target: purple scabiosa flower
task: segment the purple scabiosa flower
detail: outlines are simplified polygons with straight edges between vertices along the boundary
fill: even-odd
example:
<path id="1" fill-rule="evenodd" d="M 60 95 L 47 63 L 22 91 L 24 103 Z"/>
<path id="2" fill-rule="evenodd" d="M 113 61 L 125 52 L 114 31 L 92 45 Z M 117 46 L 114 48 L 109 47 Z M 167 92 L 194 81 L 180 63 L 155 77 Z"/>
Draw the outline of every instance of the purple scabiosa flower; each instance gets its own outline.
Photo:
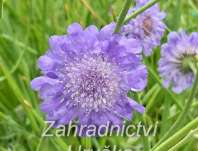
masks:
<path id="1" fill-rule="evenodd" d="M 190 35 L 188 35 L 184 32 L 178 32 L 180 33 L 175 32 L 171 32 L 168 36 L 168 41 L 166 44 L 162 45 L 161 52 L 161 58 L 159 61 L 159 70 L 160 74 L 164 81 L 164 85 L 165 87 L 172 86 L 173 91 L 177 93 L 179 93 L 188 88 L 192 86 L 193 81 L 195 80 L 195 76 L 192 69 L 189 64 L 193 64 L 197 62 L 196 61 L 198 54 L 198 33 L 193 33 Z"/>
<path id="2" fill-rule="evenodd" d="M 165 13 L 160 11 L 158 4 L 155 4 L 155 5 L 145 11 L 137 16 L 136 18 L 130 20 L 128 24 L 124 25 L 121 31 L 123 35 L 124 35 L 130 38 L 132 37 L 138 39 L 142 45 L 144 55 L 149 56 L 152 54 L 152 49 L 159 45 L 160 45 L 161 38 L 162 38 L 165 31 L 166 26 L 163 21 L 163 20 L 165 17 L 166 16 Z M 138 0 L 135 7 L 129 10 L 128 15 L 139 9 L 147 3 L 148 3 L 148 0 Z"/>
<path id="3" fill-rule="evenodd" d="M 38 62 L 39 67 L 42 71 L 43 75 L 32 80 L 31 84 L 33 89 L 38 91 L 43 102 L 41 105 L 41 110 L 46 113 L 47 119 L 55 121 L 58 125 L 63 124 L 67 124 L 71 121 L 77 120 L 79 124 L 84 125 L 82 124 L 90 125 L 88 124 L 100 125 L 109 122 L 112 124 L 121 124 L 124 119 L 131 120 L 133 111 L 144 112 L 144 107 L 126 96 L 129 90 L 140 91 L 146 86 L 147 80 L 147 72 L 145 67 L 141 62 L 141 45 L 134 39 L 128 39 L 112 33 L 115 27 L 114 23 L 106 26 L 99 31 L 95 26 L 90 26 L 85 29 L 83 29 L 79 24 L 75 23 L 68 27 L 68 35 L 56 36 L 52 36 L 49 40 L 50 47 L 48 51 L 45 55 L 41 56 Z"/>

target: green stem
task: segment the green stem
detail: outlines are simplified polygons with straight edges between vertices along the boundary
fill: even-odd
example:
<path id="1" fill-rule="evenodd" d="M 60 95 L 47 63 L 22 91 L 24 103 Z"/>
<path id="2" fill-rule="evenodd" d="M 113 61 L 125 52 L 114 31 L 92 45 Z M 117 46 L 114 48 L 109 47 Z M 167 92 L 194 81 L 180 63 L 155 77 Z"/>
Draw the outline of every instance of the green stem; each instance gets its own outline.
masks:
<path id="1" fill-rule="evenodd" d="M 169 33 L 173 31 L 167 26 L 166 25 L 166 29 Z"/>
<path id="2" fill-rule="evenodd" d="M 126 16 L 132 2 L 132 0 L 126 0 L 120 14 L 118 18 L 118 19 L 114 33 L 118 33 L 119 32 L 122 25 Z"/>
<path id="3" fill-rule="evenodd" d="M 150 144 L 148 136 L 143 136 L 142 140 L 143 138 L 144 150 L 145 151 L 149 151 L 150 149 Z M 143 119 L 144 123 L 147 123 L 147 121 L 145 117 L 146 115 L 146 113 L 144 113 Z"/>
<path id="4" fill-rule="evenodd" d="M 143 12 L 154 5 L 155 4 L 161 0 L 153 0 L 151 1 L 142 7 L 141 8 L 130 15 L 125 19 L 124 23 L 126 23 L 132 19 L 132 18 L 136 18 L 135 17 Z"/>
<path id="5" fill-rule="evenodd" d="M 44 137 L 41 137 L 38 144 L 36 148 L 36 151 L 40 151 L 44 140 Z"/>
<path id="6" fill-rule="evenodd" d="M 0 0 L 0 19 L 3 15 L 3 0 Z"/>
<path id="7" fill-rule="evenodd" d="M 187 125 L 177 132 L 171 137 L 157 147 L 156 149 L 152 150 L 153 151 L 166 151 L 176 144 L 188 134 L 191 130 L 195 129 L 198 125 L 198 118 L 196 118 Z"/>
<path id="8" fill-rule="evenodd" d="M 175 145 L 168 150 L 169 151 L 178 151 L 181 147 L 189 142 L 193 139 L 193 135 L 197 132 L 198 129 L 196 129 L 191 131 L 187 134 L 189 135 L 187 135 L 180 141 Z"/>
<path id="9" fill-rule="evenodd" d="M 152 66 L 151 68 L 149 64 L 146 60 L 145 63 L 147 66 L 147 68 L 153 79 L 162 87 L 163 87 L 163 85 L 161 81 L 158 76 L 152 68 Z M 168 90 L 170 89 L 164 89 L 173 100 L 177 106 L 180 110 L 183 110 L 183 108 L 181 104 L 179 103 L 177 99 L 175 99 L 175 96 Z"/>
<path id="10" fill-rule="evenodd" d="M 150 146 L 148 136 L 143 136 L 143 141 L 144 147 L 144 151 L 149 151 L 150 150 Z"/>
<path id="11" fill-rule="evenodd" d="M 172 135 L 173 132 L 178 130 L 179 127 L 180 129 L 180 127 L 185 120 L 185 119 L 188 114 L 187 114 L 190 109 L 191 106 L 193 101 L 194 96 L 195 96 L 198 85 L 198 73 L 196 76 L 196 79 L 192 89 L 189 97 L 183 110 L 179 116 L 176 121 L 166 134 L 154 147 L 155 148 L 166 139 L 171 135 Z"/>
<path id="12" fill-rule="evenodd" d="M 93 148 L 92 147 L 92 138 L 90 137 L 83 137 L 85 138 L 81 138 L 81 142 L 84 148 L 89 149 Z"/>
<path id="13" fill-rule="evenodd" d="M 153 79 L 154 80 L 163 88 L 163 85 L 159 77 L 158 76 L 149 64 L 148 61 L 144 60 L 146 61 L 144 62 L 146 65 L 149 72 L 150 75 L 151 73 L 151 76 Z M 164 89 L 165 93 L 166 91 L 168 95 L 172 98 L 176 105 L 179 109 L 180 110 L 182 111 L 184 109 L 180 102 L 176 99 L 172 92 L 168 89 Z M 191 119 L 192 119 L 192 116 L 191 115 L 187 113 L 188 114 L 188 118 Z"/>
<path id="14" fill-rule="evenodd" d="M 68 146 L 64 140 L 65 139 L 63 139 L 59 137 L 51 137 L 51 141 L 59 147 L 60 147 L 62 151 L 64 151 L 68 150 Z"/>

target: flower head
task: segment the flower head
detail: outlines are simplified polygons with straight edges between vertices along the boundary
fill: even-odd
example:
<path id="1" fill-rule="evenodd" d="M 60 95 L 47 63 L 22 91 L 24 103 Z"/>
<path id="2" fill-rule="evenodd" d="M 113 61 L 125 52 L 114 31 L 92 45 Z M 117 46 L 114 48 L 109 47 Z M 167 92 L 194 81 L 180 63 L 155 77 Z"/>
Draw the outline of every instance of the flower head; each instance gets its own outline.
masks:
<path id="1" fill-rule="evenodd" d="M 140 51 L 141 53 L 141 47 L 135 39 L 128 39 L 112 34 L 115 26 L 113 23 L 104 27 L 100 31 L 94 26 L 90 26 L 83 30 L 83 29 L 79 24 L 75 23 L 68 27 L 68 35 L 56 36 L 52 36 L 49 40 L 50 47 L 47 53 L 43 56 L 41 56 L 38 62 L 40 70 L 41 68 L 43 75 L 34 79 L 31 84 L 33 89 L 39 91 L 40 95 L 44 102 L 41 105 L 42 111 L 46 113 L 48 120 L 56 121 L 57 124 L 67 124 L 73 120 L 78 120 L 78 123 L 83 124 L 91 124 L 100 125 L 108 122 L 121 124 L 124 119 L 131 119 L 132 115 L 132 111 L 137 111 L 142 113 L 144 111 L 144 107 L 138 104 L 134 100 L 127 98 L 127 93 L 129 90 L 138 91 L 142 90 L 146 85 L 147 72 L 145 67 L 141 62 Z"/>
<path id="2" fill-rule="evenodd" d="M 138 39 L 142 45 L 143 49 L 144 55 L 148 56 L 152 54 L 152 49 L 159 45 L 162 37 L 164 33 L 166 27 L 163 21 L 163 20 L 165 17 L 166 16 L 164 12 L 161 12 L 157 4 L 155 4 L 155 5 L 145 11 L 137 16 L 136 18 L 130 20 L 128 24 L 124 25 L 121 31 L 122 33 L 123 34 L 130 38 L 132 37 Z M 135 7 L 129 10 L 129 15 L 135 11 L 139 9 L 143 6 L 149 1 L 147 0 L 138 0 Z"/>
<path id="3" fill-rule="evenodd" d="M 173 91 L 177 93 L 179 93 L 188 88 L 191 87 L 193 82 L 195 78 L 195 76 L 191 67 L 190 68 L 190 64 L 192 64 L 196 63 L 196 59 L 198 55 L 198 33 L 193 33 L 190 35 L 188 35 L 184 32 L 178 32 L 180 33 L 175 32 L 171 32 L 168 37 L 168 42 L 162 46 L 161 54 L 161 58 L 159 62 L 159 70 L 160 74 L 164 81 L 164 85 L 165 87 L 172 86 Z"/>

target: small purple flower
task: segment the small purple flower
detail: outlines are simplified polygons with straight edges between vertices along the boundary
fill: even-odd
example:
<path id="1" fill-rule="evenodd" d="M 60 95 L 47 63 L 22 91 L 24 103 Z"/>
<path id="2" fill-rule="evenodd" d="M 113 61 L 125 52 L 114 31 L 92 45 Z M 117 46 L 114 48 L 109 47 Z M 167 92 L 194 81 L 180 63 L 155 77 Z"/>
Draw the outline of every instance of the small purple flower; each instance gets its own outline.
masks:
<path id="1" fill-rule="evenodd" d="M 127 97 L 128 90 L 139 91 L 143 90 L 147 82 L 147 71 L 145 66 L 141 62 L 141 45 L 134 39 L 127 39 L 116 34 L 112 34 L 115 24 L 111 24 L 106 26 L 99 31 L 95 26 L 90 26 L 83 30 L 83 29 L 79 24 L 75 23 L 68 27 L 68 35 L 56 36 L 52 36 L 49 40 L 50 47 L 48 51 L 45 55 L 41 56 L 38 62 L 39 67 L 42 71 L 43 75 L 32 80 L 31 85 L 33 89 L 38 91 L 43 102 L 41 105 L 41 110 L 46 113 L 46 116 L 48 120 L 56 121 L 56 125 L 63 124 L 67 124 L 71 121 L 78 120 L 78 124 L 91 124 L 100 125 L 109 122 L 112 124 L 121 124 L 124 119 L 131 120 L 133 111 L 144 112 L 144 107 L 140 105 L 133 100 Z"/>
<path id="2" fill-rule="evenodd" d="M 166 16 L 164 12 L 161 12 L 157 4 L 140 14 L 135 18 L 130 20 L 128 24 L 124 25 L 121 31 L 123 35 L 124 35 L 130 38 L 132 37 L 138 39 L 142 45 L 143 49 L 144 55 L 148 56 L 152 54 L 152 49 L 160 45 L 161 38 L 162 38 L 165 31 L 166 26 L 163 21 L 163 20 L 165 17 Z M 128 14 L 130 15 L 130 14 L 139 9 L 147 3 L 148 3 L 148 0 L 138 0 L 136 5 L 134 8 L 130 9 Z"/>
<path id="3" fill-rule="evenodd" d="M 164 81 L 164 85 L 165 87 L 172 86 L 173 91 L 177 93 L 179 93 L 188 88 L 192 86 L 193 81 L 195 80 L 195 76 L 192 69 L 189 64 L 190 63 L 194 64 L 198 55 L 198 33 L 193 33 L 190 35 L 188 35 L 184 32 L 178 32 L 180 33 L 175 32 L 171 32 L 168 37 L 168 41 L 166 44 L 162 45 L 161 52 L 161 58 L 159 61 L 159 70 L 160 74 Z"/>

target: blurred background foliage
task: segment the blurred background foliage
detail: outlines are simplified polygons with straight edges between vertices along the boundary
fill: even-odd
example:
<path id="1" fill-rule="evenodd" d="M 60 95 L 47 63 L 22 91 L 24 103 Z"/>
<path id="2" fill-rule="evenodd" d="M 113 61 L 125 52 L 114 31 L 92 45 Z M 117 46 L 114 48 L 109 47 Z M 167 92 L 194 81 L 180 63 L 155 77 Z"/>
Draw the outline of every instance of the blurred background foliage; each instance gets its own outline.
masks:
<path id="1" fill-rule="evenodd" d="M 69 145 L 79 146 L 80 144 L 85 147 L 102 148 L 109 145 L 111 146 L 116 145 L 120 148 L 131 148 L 138 151 L 144 150 L 144 143 L 154 144 L 165 134 L 168 129 L 176 119 L 183 103 L 184 98 L 188 95 L 189 91 L 184 92 L 182 95 L 177 95 L 162 88 L 159 82 L 161 82 L 156 70 L 157 64 L 160 54 L 160 48 L 156 49 L 154 54 L 150 57 L 145 59 L 150 67 L 152 74 L 149 74 L 149 84 L 144 92 L 137 94 L 130 93 L 130 97 L 134 97 L 146 107 L 146 113 L 143 118 L 139 115 L 134 116 L 133 124 L 143 121 L 147 124 L 153 124 L 158 120 L 159 124 L 157 136 L 153 137 L 151 136 L 147 138 L 142 137 L 132 138 L 111 136 L 113 137 L 95 138 L 90 139 L 71 137 L 64 137 L 58 138 L 54 137 L 48 138 L 41 138 L 41 132 L 44 127 L 43 116 L 39 109 L 40 101 L 36 93 L 31 90 L 30 85 L 31 79 L 40 74 L 36 62 L 39 56 L 45 53 L 48 48 L 48 37 L 55 34 L 64 34 L 68 25 L 74 22 L 78 22 L 85 27 L 89 25 L 93 24 L 100 28 L 106 24 L 116 20 L 124 1 L 122 0 L 31 0 L 4 0 L 3 11 L 0 21 L 0 151 L 60 151 L 67 150 Z M 189 32 L 198 31 L 198 0 L 160 0 L 160 8 L 167 13 L 166 22 L 169 30 L 179 30 L 183 28 Z M 181 147 L 180 151 L 197 151 L 198 147 L 197 138 L 188 140 L 187 144 Z M 197 98 L 192 108 L 193 109 L 192 116 L 198 116 L 198 102 Z M 175 105 L 175 100 L 179 100 L 179 105 Z M 166 37 L 161 42 L 166 42 Z"/>

